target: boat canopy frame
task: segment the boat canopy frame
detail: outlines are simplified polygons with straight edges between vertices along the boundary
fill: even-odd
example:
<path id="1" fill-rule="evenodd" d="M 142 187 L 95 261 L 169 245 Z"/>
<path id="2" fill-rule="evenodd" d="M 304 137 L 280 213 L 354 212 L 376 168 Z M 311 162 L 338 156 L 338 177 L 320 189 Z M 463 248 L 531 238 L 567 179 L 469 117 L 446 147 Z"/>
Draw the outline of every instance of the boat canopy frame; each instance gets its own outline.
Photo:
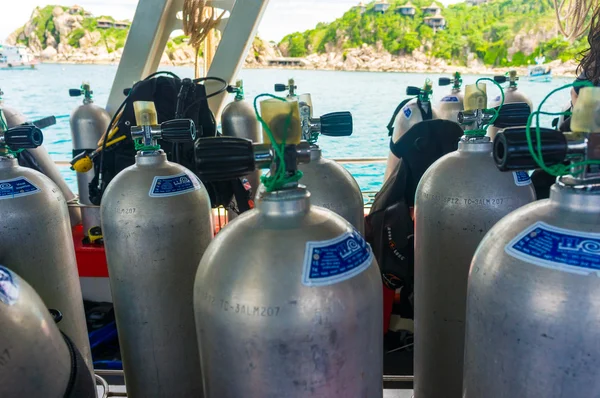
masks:
<path id="1" fill-rule="evenodd" d="M 183 28 L 181 14 L 184 0 L 140 0 L 138 4 L 111 90 L 106 108 L 112 116 L 125 98 L 123 91 L 134 83 L 157 71 L 168 40 L 173 31 Z M 223 18 L 217 28 L 222 33 L 221 38 L 207 75 L 220 78 L 228 82 L 233 81 L 242 67 L 258 29 L 259 24 L 270 0 L 209 0 L 206 5 L 229 11 L 229 15 Z M 227 92 L 209 98 L 209 107 L 217 118 L 225 102 Z M 206 81 L 207 93 L 218 90 L 219 83 Z"/>

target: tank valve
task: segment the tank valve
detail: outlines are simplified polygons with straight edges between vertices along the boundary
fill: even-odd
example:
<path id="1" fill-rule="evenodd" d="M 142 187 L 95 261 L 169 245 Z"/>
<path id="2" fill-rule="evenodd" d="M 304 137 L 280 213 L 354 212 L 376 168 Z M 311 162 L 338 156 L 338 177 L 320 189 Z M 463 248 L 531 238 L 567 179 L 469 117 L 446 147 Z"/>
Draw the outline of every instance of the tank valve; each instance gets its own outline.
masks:
<path id="1" fill-rule="evenodd" d="M 584 187 L 590 184 L 584 180 L 592 178 L 596 181 L 600 176 L 600 170 L 598 166 L 600 159 L 600 127 L 595 116 L 600 105 L 600 87 L 583 87 L 580 91 L 580 96 L 574 108 L 571 123 L 572 132 L 565 133 L 549 128 L 530 128 L 528 133 L 527 127 L 510 127 L 500 131 L 495 137 L 493 155 L 498 168 L 503 171 L 538 169 L 542 163 L 545 170 L 551 169 L 553 175 L 560 176 L 561 182 L 572 185 Z"/>
<path id="2" fill-rule="evenodd" d="M 93 103 L 93 92 L 89 83 L 85 82 L 83 82 L 79 89 L 69 89 L 69 95 L 72 97 L 78 97 L 82 95 L 84 96 L 83 102 L 84 104 L 88 104 Z"/>
<path id="3" fill-rule="evenodd" d="M 437 83 L 441 86 L 447 86 L 452 84 L 453 86 L 453 90 L 460 90 L 463 82 L 460 72 L 456 72 L 453 78 L 444 77 L 440 77 Z"/>
<path id="4" fill-rule="evenodd" d="M 499 132 L 496 136 L 494 142 L 494 159 L 498 167 L 501 171 L 524 170 L 531 170 L 539 167 L 537 163 L 531 155 L 527 138 L 527 132 L 526 127 L 509 127 Z M 586 140 L 582 137 L 573 133 L 563 134 L 562 132 L 548 128 L 540 128 L 540 139 L 539 144 L 536 135 L 535 130 L 531 130 L 531 137 L 532 145 L 535 149 L 541 144 L 542 157 L 546 165 L 549 166 L 560 164 L 568 160 L 582 160 L 585 156 L 587 145 Z"/>
<path id="5" fill-rule="evenodd" d="M 297 87 L 295 83 L 294 79 L 290 79 L 289 78 L 287 86 L 286 84 L 275 84 L 274 87 L 274 91 L 277 92 L 281 92 L 288 91 L 287 99 L 294 98 L 296 95 L 296 91 Z"/>
<path id="6" fill-rule="evenodd" d="M 235 101 L 239 101 L 244 100 L 243 80 L 239 79 L 241 80 L 237 80 L 235 85 L 228 85 L 227 88 L 227 92 L 233 94 L 235 94 Z"/>
<path id="7" fill-rule="evenodd" d="M 235 137 L 212 137 L 199 139 L 195 148 L 196 172 L 202 181 L 224 181 L 242 177 L 258 169 L 267 169 L 276 162 L 274 151 L 270 144 L 253 144 L 251 140 Z M 284 152 L 284 159 L 287 172 L 295 172 L 298 164 L 310 163 L 310 145 L 304 141 L 299 144 L 286 146 Z"/>
<path id="8" fill-rule="evenodd" d="M 158 126 L 156 109 L 153 102 L 138 101 L 133 103 L 138 126 L 131 126 L 131 135 L 134 140 L 141 140 L 141 144 L 139 150 L 143 152 L 148 151 L 153 152 L 159 148 L 157 140 L 160 139 L 175 143 L 191 142 L 195 140 L 196 136 L 196 128 L 194 122 L 189 119 L 176 119 L 164 122 Z"/>
<path id="9" fill-rule="evenodd" d="M 504 75 L 494 76 L 493 80 L 500 84 L 506 83 L 508 80 L 509 84 L 509 87 L 517 87 L 517 82 L 519 79 L 516 70 L 512 70 L 508 72 L 508 76 Z"/>
<path id="10" fill-rule="evenodd" d="M 0 135 L 0 156 L 5 156 L 11 153 L 9 151 L 16 151 L 22 149 L 38 148 L 43 142 L 43 135 L 41 130 L 33 124 L 24 124 L 9 129 Z"/>
<path id="11" fill-rule="evenodd" d="M 478 83 L 465 86 L 464 111 L 459 112 L 457 116 L 458 123 L 464 126 L 474 125 L 476 129 L 481 130 L 484 125 L 488 124 L 493 118 L 496 113 L 495 109 L 487 109 L 487 86 L 482 83 Z"/>
<path id="12" fill-rule="evenodd" d="M 429 103 L 431 96 L 433 92 L 432 87 L 432 82 L 427 78 L 422 89 L 415 86 L 408 86 L 406 90 L 406 94 L 410 96 L 417 96 L 421 103 Z"/>
<path id="13" fill-rule="evenodd" d="M 310 106 L 302 102 L 300 104 L 300 115 L 302 131 L 302 137 L 304 140 L 311 141 L 316 138 L 319 134 L 328 136 L 337 137 L 350 136 L 353 132 L 353 121 L 352 114 L 346 111 L 340 112 L 334 112 L 323 115 L 318 118 L 312 118 L 311 113 Z"/>

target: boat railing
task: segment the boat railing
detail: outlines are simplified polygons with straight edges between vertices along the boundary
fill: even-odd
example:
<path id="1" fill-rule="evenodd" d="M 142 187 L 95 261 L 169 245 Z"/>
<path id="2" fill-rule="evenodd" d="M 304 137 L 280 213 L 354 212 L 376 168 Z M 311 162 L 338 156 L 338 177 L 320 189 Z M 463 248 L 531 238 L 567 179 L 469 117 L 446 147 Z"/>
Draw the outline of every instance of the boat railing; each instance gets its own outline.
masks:
<path id="1" fill-rule="evenodd" d="M 332 158 L 330 159 L 342 164 L 378 164 L 385 163 L 388 159 L 385 157 L 346 157 L 342 158 Z M 372 204 L 377 191 L 362 191 L 364 202 L 367 209 L 371 207 Z M 70 162 L 67 160 L 55 160 L 54 163 L 59 167 L 70 167 Z"/>

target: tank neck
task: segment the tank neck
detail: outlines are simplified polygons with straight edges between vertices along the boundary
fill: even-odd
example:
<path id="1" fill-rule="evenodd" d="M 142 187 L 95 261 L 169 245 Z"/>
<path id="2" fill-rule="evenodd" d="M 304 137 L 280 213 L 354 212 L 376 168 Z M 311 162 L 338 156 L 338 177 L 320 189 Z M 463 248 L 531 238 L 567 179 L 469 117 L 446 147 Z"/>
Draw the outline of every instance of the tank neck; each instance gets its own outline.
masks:
<path id="1" fill-rule="evenodd" d="M 319 160 L 322 156 L 322 152 L 318 145 L 311 145 L 310 150 L 310 158 L 311 162 Z"/>
<path id="2" fill-rule="evenodd" d="M 263 189 L 259 192 L 257 204 L 257 209 L 262 213 L 271 217 L 295 217 L 304 215 L 308 213 L 310 209 L 310 194 L 305 187 L 300 185 L 298 187 L 279 191 L 267 192 Z"/>
<path id="3" fill-rule="evenodd" d="M 136 157 L 136 166 L 156 166 L 167 163 L 167 156 L 163 150 L 157 150 L 159 151 L 143 152 L 139 151 Z"/>
<path id="4" fill-rule="evenodd" d="M 584 186 L 570 185 L 563 183 L 560 180 L 551 187 L 550 198 L 551 203 L 557 206 L 570 209 L 577 212 L 596 213 L 600 213 L 600 189 L 588 189 Z"/>
<path id="5" fill-rule="evenodd" d="M 481 137 L 465 136 L 460 139 L 458 146 L 458 151 L 461 152 L 486 153 L 491 153 L 493 149 L 493 144 L 490 138 L 485 136 Z"/>
<path id="6" fill-rule="evenodd" d="M 0 170 L 14 168 L 18 166 L 18 160 L 14 157 L 11 155 L 7 156 L 0 156 Z"/>

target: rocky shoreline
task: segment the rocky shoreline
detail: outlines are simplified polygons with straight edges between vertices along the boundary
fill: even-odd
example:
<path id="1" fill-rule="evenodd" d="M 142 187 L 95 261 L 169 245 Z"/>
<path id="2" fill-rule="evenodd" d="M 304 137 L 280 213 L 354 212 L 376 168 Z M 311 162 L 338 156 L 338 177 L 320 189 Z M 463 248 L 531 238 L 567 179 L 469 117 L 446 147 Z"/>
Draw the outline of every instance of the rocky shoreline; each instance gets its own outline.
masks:
<path id="1" fill-rule="evenodd" d="M 445 60 L 433 58 L 417 51 L 409 56 L 395 56 L 368 46 L 364 46 L 359 49 L 350 49 L 340 53 L 334 51 L 322 54 L 312 54 L 305 58 L 300 59 L 299 64 L 291 66 L 271 65 L 269 62 L 282 56 L 275 51 L 250 51 L 243 68 L 254 69 L 318 70 L 339 71 L 416 73 L 450 74 L 458 71 L 463 74 L 482 75 L 503 74 L 515 68 L 520 76 L 527 76 L 528 72 L 527 67 L 516 67 L 494 68 L 483 65 L 479 60 L 473 59 L 466 65 L 453 65 Z M 68 57 L 53 53 L 51 57 L 45 57 L 40 53 L 42 62 L 49 63 L 76 64 L 118 64 L 122 51 L 118 50 L 110 54 L 72 54 Z M 160 63 L 161 66 L 193 66 L 193 48 L 179 48 L 174 51 L 164 53 Z M 552 70 L 554 76 L 575 77 L 578 63 L 574 61 L 564 62 L 554 61 L 547 64 Z"/>

